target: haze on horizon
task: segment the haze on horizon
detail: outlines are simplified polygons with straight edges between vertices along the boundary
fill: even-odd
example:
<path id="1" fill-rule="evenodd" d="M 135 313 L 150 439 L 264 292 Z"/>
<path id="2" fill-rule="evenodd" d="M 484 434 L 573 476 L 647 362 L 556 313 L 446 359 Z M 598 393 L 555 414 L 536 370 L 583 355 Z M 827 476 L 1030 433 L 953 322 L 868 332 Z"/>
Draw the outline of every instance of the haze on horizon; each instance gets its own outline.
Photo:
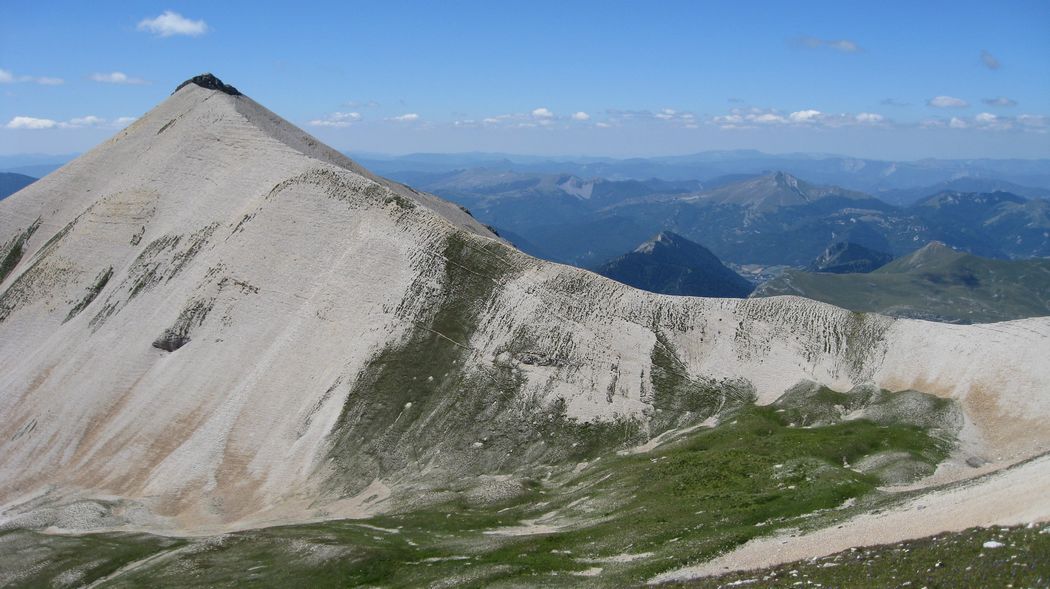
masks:
<path id="1" fill-rule="evenodd" d="M 49 7 L 17 0 L 6 4 L 0 28 L 0 155 L 81 153 L 108 137 L 165 98 L 184 79 L 209 70 L 336 148 L 358 152 L 391 153 L 483 151 L 542 155 L 649 156 L 736 149 L 840 154 L 885 159 L 1050 157 L 1050 3 L 1020 1 L 994 6 L 983 3 L 888 3 L 864 7 L 823 1 L 787 5 L 757 2 L 705 4 L 666 2 L 652 6 L 541 2 L 495 7 L 485 2 L 354 4 L 318 2 L 260 10 L 245 2 L 211 3 L 197 2 L 88 5 L 66 1 Z"/>

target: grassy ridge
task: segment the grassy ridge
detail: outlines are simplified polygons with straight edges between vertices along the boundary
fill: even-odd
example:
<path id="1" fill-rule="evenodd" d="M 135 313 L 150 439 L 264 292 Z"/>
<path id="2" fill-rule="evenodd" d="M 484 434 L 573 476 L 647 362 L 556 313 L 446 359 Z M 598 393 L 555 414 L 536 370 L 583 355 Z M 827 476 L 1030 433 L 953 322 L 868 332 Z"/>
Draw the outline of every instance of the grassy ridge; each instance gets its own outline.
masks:
<path id="1" fill-rule="evenodd" d="M 859 312 L 874 312 L 896 316 L 960 323 L 976 323 L 1002 321 L 1050 314 L 1050 259 L 993 260 L 953 251 L 945 246 L 931 245 L 867 274 L 832 274 L 790 270 L 761 286 L 752 296 L 798 295 Z"/>

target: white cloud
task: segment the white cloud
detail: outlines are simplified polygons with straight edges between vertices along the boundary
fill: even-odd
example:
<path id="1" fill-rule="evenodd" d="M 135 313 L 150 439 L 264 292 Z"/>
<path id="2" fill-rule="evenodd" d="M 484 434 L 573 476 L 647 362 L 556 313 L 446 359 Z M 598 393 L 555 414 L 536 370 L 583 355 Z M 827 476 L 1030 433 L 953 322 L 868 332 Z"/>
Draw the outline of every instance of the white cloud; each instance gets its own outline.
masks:
<path id="1" fill-rule="evenodd" d="M 941 95 L 930 99 L 927 104 L 930 106 L 938 108 L 963 108 L 969 106 L 968 102 L 962 99 L 954 97 Z"/>
<path id="2" fill-rule="evenodd" d="M 776 109 L 753 108 L 733 108 L 730 114 L 712 117 L 706 121 L 725 129 L 747 129 L 762 126 L 789 126 L 818 128 L 834 128 L 859 125 L 880 125 L 888 122 L 884 116 L 876 113 L 863 112 L 854 114 L 850 113 L 831 114 L 814 109 L 804 109 L 784 115 Z"/>
<path id="3" fill-rule="evenodd" d="M 190 20 L 175 12 L 169 10 L 152 19 L 144 19 L 138 23 L 137 28 L 141 31 L 146 31 L 162 37 L 168 37 L 177 35 L 198 36 L 208 31 L 208 27 L 204 20 Z"/>
<path id="4" fill-rule="evenodd" d="M 4 126 L 9 129 L 48 129 L 57 127 L 60 124 L 55 120 L 31 117 L 23 116 L 15 116 Z"/>
<path id="5" fill-rule="evenodd" d="M 533 110 L 531 114 L 533 118 L 540 119 L 553 119 L 555 115 L 552 111 L 545 107 L 541 107 Z"/>
<path id="6" fill-rule="evenodd" d="M 947 120 L 943 119 L 929 119 L 919 122 L 919 128 L 937 128 L 970 129 L 981 131 L 1001 131 L 1014 130 L 1020 132 L 1034 132 L 1042 134 L 1050 131 L 1050 117 L 1043 115 L 1033 115 L 1025 114 L 1014 117 L 1008 117 L 986 112 L 982 112 L 971 118 L 953 117 Z"/>
<path id="7" fill-rule="evenodd" d="M 657 111 L 610 109 L 606 110 L 608 121 L 614 125 L 637 121 L 646 122 L 661 121 L 685 127 L 696 124 L 696 116 L 693 112 L 683 111 L 672 108 L 663 108 Z"/>
<path id="8" fill-rule="evenodd" d="M 60 85 L 64 83 L 64 80 L 60 78 L 43 76 L 39 77 L 29 76 L 16 76 L 9 70 L 0 69 L 0 83 L 19 83 L 23 82 L 34 83 L 42 85 Z"/>
<path id="9" fill-rule="evenodd" d="M 611 128 L 613 125 L 609 123 L 605 122 L 599 122 L 595 123 L 595 126 L 599 128 Z"/>
<path id="10" fill-rule="evenodd" d="M 994 56 L 986 50 L 982 50 L 980 58 L 984 66 L 992 70 L 996 70 L 1000 69 L 1001 65 L 1000 61 Z"/>
<path id="11" fill-rule="evenodd" d="M 854 41 L 846 39 L 825 39 L 809 36 L 804 36 L 794 40 L 795 44 L 799 46 L 813 49 L 826 48 L 845 53 L 858 53 L 864 50 Z"/>
<path id="12" fill-rule="evenodd" d="M 844 40 L 836 40 L 828 41 L 827 44 L 831 48 L 842 52 L 851 53 L 859 52 L 861 49 L 854 41 Z"/>
<path id="13" fill-rule="evenodd" d="M 805 123 L 814 122 L 819 119 L 822 115 L 821 111 L 809 109 L 811 110 L 806 110 L 794 112 L 789 115 L 790 121 Z"/>
<path id="14" fill-rule="evenodd" d="M 764 113 L 766 114 L 756 115 L 748 119 L 754 122 L 766 124 L 777 123 L 782 123 L 786 120 L 781 116 L 776 114 L 770 113 Z"/>
<path id="15" fill-rule="evenodd" d="M 136 117 L 121 117 L 111 120 L 93 115 L 72 118 L 67 121 L 58 121 L 51 119 L 23 116 L 15 116 L 4 126 L 9 129 L 28 129 L 32 130 L 49 129 L 71 129 L 94 128 L 122 128 L 134 121 Z"/>
<path id="16" fill-rule="evenodd" d="M 108 73 L 95 73 L 90 76 L 91 80 L 96 82 L 103 83 L 129 85 L 139 85 L 146 84 L 148 81 L 138 78 L 129 76 L 122 72 L 116 71 Z"/>
<path id="17" fill-rule="evenodd" d="M 392 120 L 402 122 L 412 122 L 416 121 L 420 119 L 420 115 L 416 113 L 408 113 L 393 117 L 389 120 Z"/>
<path id="18" fill-rule="evenodd" d="M 1018 105 L 1017 101 L 1003 96 L 993 98 L 987 98 L 982 100 L 983 103 L 990 106 L 1005 107 L 1013 107 Z"/>
<path id="19" fill-rule="evenodd" d="M 580 121 L 588 121 L 591 117 L 587 112 L 579 111 L 572 114 L 571 117 L 573 120 Z"/>
<path id="20" fill-rule="evenodd" d="M 1042 132 L 1045 132 L 1050 126 L 1050 117 L 1043 115 L 1023 114 L 1017 117 L 1017 122 L 1024 127 Z"/>
<path id="21" fill-rule="evenodd" d="M 309 126 L 324 127 L 340 128 L 347 127 L 356 122 L 361 120 L 361 115 L 356 112 L 334 112 L 320 119 L 316 119 L 308 121 Z"/>
<path id="22" fill-rule="evenodd" d="M 674 119 L 677 112 L 675 109 L 665 108 L 660 111 L 654 114 L 653 116 L 658 119 L 665 120 L 669 120 Z"/>
<path id="23" fill-rule="evenodd" d="M 73 127 L 90 127 L 99 126 L 105 122 L 105 120 L 99 117 L 91 115 L 71 119 L 62 126 Z"/>
<path id="24" fill-rule="evenodd" d="M 876 124 L 880 123 L 884 121 L 884 116 L 874 113 L 868 113 L 858 113 L 854 118 L 858 123 L 867 124 Z"/>

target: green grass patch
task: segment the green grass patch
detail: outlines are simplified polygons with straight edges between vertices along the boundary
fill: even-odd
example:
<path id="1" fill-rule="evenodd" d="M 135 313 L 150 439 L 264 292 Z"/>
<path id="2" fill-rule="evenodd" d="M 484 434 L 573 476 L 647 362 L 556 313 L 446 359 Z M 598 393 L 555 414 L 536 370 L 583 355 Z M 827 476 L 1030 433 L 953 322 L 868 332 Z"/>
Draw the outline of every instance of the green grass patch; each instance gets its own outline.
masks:
<path id="1" fill-rule="evenodd" d="M 24 254 L 24 248 L 25 244 L 35 232 L 41 223 L 39 217 L 23 232 L 15 236 L 7 245 L 2 260 L 0 260 L 0 282 L 1 284 L 15 268 L 21 260 Z"/>

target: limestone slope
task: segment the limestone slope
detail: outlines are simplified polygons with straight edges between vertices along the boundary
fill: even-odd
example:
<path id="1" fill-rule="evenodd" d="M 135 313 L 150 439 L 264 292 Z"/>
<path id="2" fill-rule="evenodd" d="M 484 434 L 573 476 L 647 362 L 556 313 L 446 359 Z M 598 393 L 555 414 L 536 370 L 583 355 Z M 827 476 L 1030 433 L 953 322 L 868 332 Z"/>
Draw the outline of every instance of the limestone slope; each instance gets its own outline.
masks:
<path id="1" fill-rule="evenodd" d="M 579 459 L 612 440 L 637 441 L 701 421 L 725 407 L 751 398 L 768 403 L 799 381 L 812 380 L 841 391 L 865 381 L 896 390 L 911 388 L 960 400 L 967 414 L 962 454 L 1007 461 L 1040 453 L 1050 440 L 1045 418 L 1050 414 L 1050 320 L 1044 318 L 980 326 L 952 326 L 858 314 L 795 297 L 746 300 L 670 297 L 641 292 L 579 269 L 538 261 L 513 249 L 452 204 L 374 176 L 244 96 L 188 84 L 116 137 L 0 203 L 0 416 L 0 505 L 9 524 L 136 528 L 188 532 L 355 515 L 386 508 L 385 498 L 430 493 L 443 481 L 465 475 L 511 473 Z M 68 507 L 91 500 L 90 517 Z"/>

